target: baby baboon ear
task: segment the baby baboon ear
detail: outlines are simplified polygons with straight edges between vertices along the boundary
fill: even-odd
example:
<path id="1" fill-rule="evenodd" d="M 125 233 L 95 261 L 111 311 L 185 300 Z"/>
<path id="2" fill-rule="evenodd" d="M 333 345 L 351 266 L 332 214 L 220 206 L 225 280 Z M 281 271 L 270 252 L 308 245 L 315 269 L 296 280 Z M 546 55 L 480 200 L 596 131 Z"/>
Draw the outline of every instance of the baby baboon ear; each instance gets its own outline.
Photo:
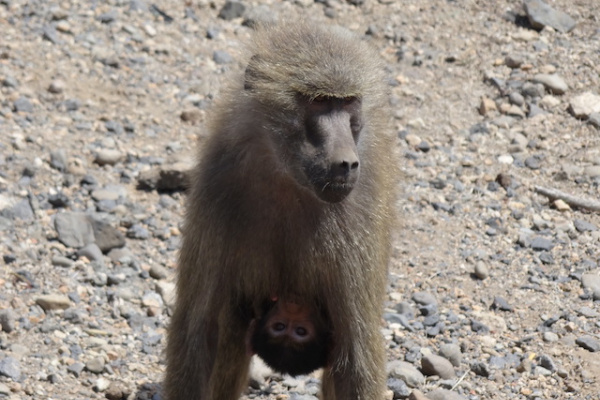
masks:
<path id="1" fill-rule="evenodd" d="M 247 66 L 245 70 L 244 85 L 244 90 L 253 90 L 253 83 L 258 79 L 259 75 L 257 71 L 257 66 L 259 59 L 259 55 L 253 55 L 250 59 Z"/>

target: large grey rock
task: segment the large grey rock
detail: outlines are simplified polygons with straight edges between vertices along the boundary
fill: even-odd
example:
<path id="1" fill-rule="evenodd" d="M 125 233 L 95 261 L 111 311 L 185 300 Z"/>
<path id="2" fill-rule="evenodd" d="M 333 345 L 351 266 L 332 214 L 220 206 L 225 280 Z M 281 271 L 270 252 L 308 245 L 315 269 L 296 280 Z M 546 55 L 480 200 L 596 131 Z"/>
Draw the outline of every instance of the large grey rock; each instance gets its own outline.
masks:
<path id="1" fill-rule="evenodd" d="M 80 248 L 95 241 L 94 232 L 88 217 L 85 213 L 77 212 L 66 212 L 57 214 L 54 221 L 55 227 L 57 231 L 59 240 L 66 246 L 74 248 Z"/>
<path id="2" fill-rule="evenodd" d="M 569 32 L 576 26 L 575 20 L 566 13 L 556 10 L 540 0 L 527 0 L 524 4 L 529 21 L 532 26 L 537 29 L 541 29 L 546 26 L 549 26 L 556 30 L 564 33 Z"/>

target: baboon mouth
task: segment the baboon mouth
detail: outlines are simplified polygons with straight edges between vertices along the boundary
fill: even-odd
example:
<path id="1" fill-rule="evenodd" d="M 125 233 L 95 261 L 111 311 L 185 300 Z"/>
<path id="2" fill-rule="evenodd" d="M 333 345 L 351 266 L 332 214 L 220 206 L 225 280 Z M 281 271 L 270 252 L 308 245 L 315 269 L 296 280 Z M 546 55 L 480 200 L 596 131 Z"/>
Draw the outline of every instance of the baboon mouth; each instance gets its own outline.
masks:
<path id="1" fill-rule="evenodd" d="M 340 202 L 346 198 L 350 193 L 353 190 L 354 186 L 352 183 L 328 182 L 316 189 L 318 197 L 327 202 L 331 203 L 335 203 Z"/>

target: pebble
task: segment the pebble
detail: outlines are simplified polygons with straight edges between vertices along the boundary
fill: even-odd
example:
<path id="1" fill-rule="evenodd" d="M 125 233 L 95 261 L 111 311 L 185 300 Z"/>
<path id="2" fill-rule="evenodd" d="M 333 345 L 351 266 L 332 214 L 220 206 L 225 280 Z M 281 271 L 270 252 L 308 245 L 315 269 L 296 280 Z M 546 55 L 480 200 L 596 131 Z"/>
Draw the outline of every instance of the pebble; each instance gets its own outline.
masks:
<path id="1" fill-rule="evenodd" d="M 429 400 L 465 400 L 467 399 L 456 392 L 444 389 L 436 389 L 426 394 Z"/>
<path id="2" fill-rule="evenodd" d="M 111 383 L 108 379 L 101 377 L 95 381 L 93 388 L 94 387 L 95 392 L 102 392 L 106 391 L 109 387 Z"/>
<path id="3" fill-rule="evenodd" d="M 455 367 L 459 367 L 462 361 L 462 354 L 459 346 L 455 344 L 442 344 L 439 351 L 440 355 L 450 361 L 451 364 Z"/>
<path id="4" fill-rule="evenodd" d="M 233 63 L 232 62 L 234 61 L 232 56 L 228 53 L 224 51 L 218 50 L 213 53 L 213 60 L 216 64 L 220 65 Z"/>
<path id="5" fill-rule="evenodd" d="M 566 93 L 568 86 L 562 77 L 556 74 L 538 74 L 533 77 L 533 82 L 543 84 L 546 89 L 552 93 L 560 95 Z"/>
<path id="6" fill-rule="evenodd" d="M 123 158 L 123 154 L 119 150 L 115 149 L 103 149 L 98 151 L 94 160 L 95 163 L 102 166 L 105 165 L 114 165 L 120 162 Z"/>
<path id="7" fill-rule="evenodd" d="M 71 305 L 71 301 L 67 296 L 54 294 L 48 295 L 43 295 L 36 298 L 35 301 L 44 311 L 47 311 L 61 309 L 68 309 Z"/>
<path id="8" fill-rule="evenodd" d="M 538 236 L 536 236 L 531 240 L 531 244 L 530 245 L 533 250 L 538 251 L 551 251 L 554 246 L 553 241 L 546 238 Z"/>
<path id="9" fill-rule="evenodd" d="M 77 255 L 80 257 L 85 257 L 91 261 L 103 261 L 103 257 L 102 252 L 98 245 L 95 243 L 89 243 L 77 251 Z"/>
<path id="10" fill-rule="evenodd" d="M 401 379 L 410 387 L 417 388 L 421 386 L 425 383 L 425 378 L 421 372 L 412 364 L 402 361 L 393 361 L 388 364 L 389 376 L 393 378 Z"/>
<path id="11" fill-rule="evenodd" d="M 14 381 L 18 381 L 21 376 L 21 368 L 20 364 L 18 360 L 12 357 L 8 356 L 1 359 L 0 362 L 0 376 L 4 376 L 9 378 Z"/>
<path id="12" fill-rule="evenodd" d="M 584 335 L 576 339 L 576 344 L 585 349 L 591 352 L 599 352 L 600 350 L 600 341 L 599 341 L 593 337 L 588 335 Z"/>
<path id="13" fill-rule="evenodd" d="M 238 1 L 231 0 L 227 0 L 224 5 L 219 12 L 218 17 L 224 20 L 229 21 L 243 16 L 246 9 L 246 6 L 242 2 Z"/>
<path id="14" fill-rule="evenodd" d="M 588 118 L 588 122 L 593 126 L 600 129 L 600 112 L 593 112 L 589 114 Z"/>
<path id="15" fill-rule="evenodd" d="M 105 362 L 104 358 L 100 357 L 95 357 L 86 362 L 85 364 L 85 368 L 89 371 L 93 373 L 99 374 L 102 373 L 105 367 Z"/>
<path id="16" fill-rule="evenodd" d="M 65 213 L 60 213 L 55 216 L 54 225 L 57 232 L 59 240 L 67 247 L 78 248 L 82 247 L 89 243 L 93 243 L 95 240 L 93 228 L 86 214 L 78 212 L 63 212 Z"/>
<path id="17" fill-rule="evenodd" d="M 48 90 L 50 93 L 57 94 L 63 93 L 66 88 L 66 84 L 64 81 L 60 80 L 53 80 L 48 87 Z"/>
<path id="18" fill-rule="evenodd" d="M 582 274 L 581 281 L 582 285 L 584 289 L 588 289 L 592 291 L 595 300 L 600 300 L 600 275 L 590 273 Z"/>
<path id="19" fill-rule="evenodd" d="M 534 28 L 539 29 L 549 26 L 560 32 L 566 33 L 571 31 L 576 25 L 575 20 L 567 14 L 557 10 L 540 0 L 527 0 L 523 2 L 529 21 Z"/>
<path id="20" fill-rule="evenodd" d="M 403 399 L 408 398 L 411 393 L 411 391 L 403 380 L 399 379 L 391 378 L 387 380 L 387 387 L 393 391 L 393 399 Z"/>
<path id="21" fill-rule="evenodd" d="M 480 260 L 476 262 L 474 269 L 474 273 L 477 278 L 482 280 L 487 278 L 489 275 L 489 270 L 485 262 L 484 262 Z"/>
<path id="22" fill-rule="evenodd" d="M 15 112 L 29 113 L 33 113 L 34 109 L 33 105 L 30 100 L 25 97 L 20 97 L 14 101 L 13 104 L 13 108 Z"/>
<path id="23" fill-rule="evenodd" d="M 596 231 L 598 228 L 593 224 L 583 220 L 579 219 L 575 219 L 574 218 L 573 223 L 578 232 L 589 232 Z"/>
<path id="24" fill-rule="evenodd" d="M 421 366 L 422 372 L 426 375 L 437 375 L 443 379 L 450 379 L 455 377 L 455 372 L 452 363 L 444 357 L 433 354 L 425 355 L 421 360 Z"/>
<path id="25" fill-rule="evenodd" d="M 412 295 L 412 300 L 416 303 L 418 304 L 427 306 L 428 305 L 437 305 L 437 301 L 435 297 L 430 293 L 426 292 L 417 292 Z"/>
<path id="26" fill-rule="evenodd" d="M 10 309 L 0 310 L 0 330 L 9 333 L 15 330 L 16 315 L 14 311 Z"/>
<path id="27" fill-rule="evenodd" d="M 573 116 L 577 118 L 584 119 L 588 119 L 590 115 L 596 113 L 600 113 L 600 96 L 590 92 L 585 92 L 581 94 L 573 97 L 569 102 L 569 110 Z"/>

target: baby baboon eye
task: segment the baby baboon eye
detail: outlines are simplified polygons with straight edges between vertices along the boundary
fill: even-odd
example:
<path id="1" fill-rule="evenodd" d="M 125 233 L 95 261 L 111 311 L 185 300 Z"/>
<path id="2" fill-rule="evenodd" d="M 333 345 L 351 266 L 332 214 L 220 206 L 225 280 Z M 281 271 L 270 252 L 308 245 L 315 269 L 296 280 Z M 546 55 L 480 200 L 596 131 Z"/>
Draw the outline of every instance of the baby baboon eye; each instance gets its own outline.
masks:
<path id="1" fill-rule="evenodd" d="M 298 336 L 303 337 L 307 335 L 308 333 L 306 329 L 302 327 L 297 327 L 295 331 Z"/>
<path id="2" fill-rule="evenodd" d="M 275 323 L 273 326 L 274 331 L 280 332 L 285 330 L 286 327 L 284 323 L 278 322 L 279 323 Z"/>

